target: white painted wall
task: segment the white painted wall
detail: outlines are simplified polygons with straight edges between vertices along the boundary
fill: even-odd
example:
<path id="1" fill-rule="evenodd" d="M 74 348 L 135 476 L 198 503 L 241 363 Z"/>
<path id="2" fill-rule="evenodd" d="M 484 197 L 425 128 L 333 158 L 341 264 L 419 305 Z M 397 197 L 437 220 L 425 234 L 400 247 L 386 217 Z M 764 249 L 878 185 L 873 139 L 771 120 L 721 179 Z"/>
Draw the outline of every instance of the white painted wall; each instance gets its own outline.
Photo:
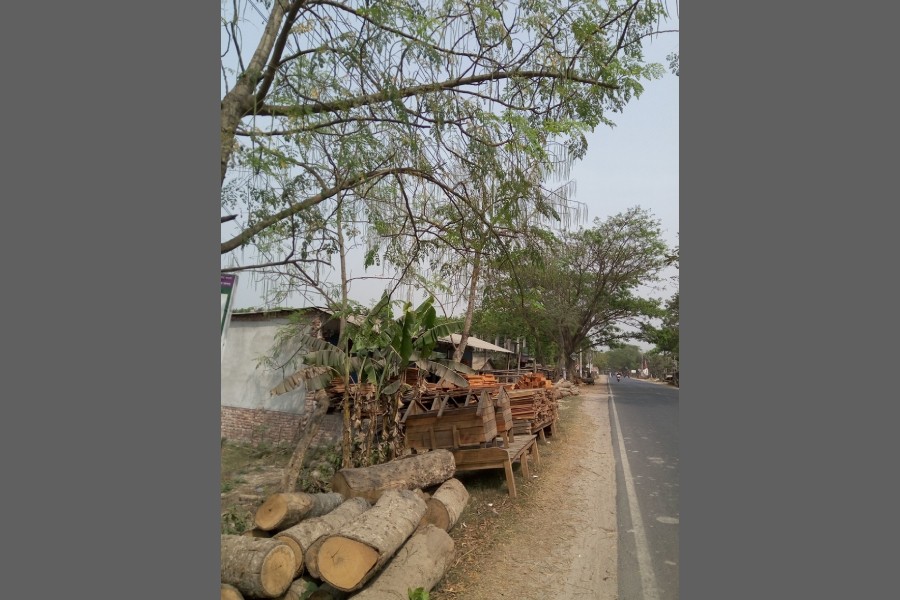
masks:
<path id="1" fill-rule="evenodd" d="M 287 323 L 287 319 L 273 319 L 265 321 L 239 321 L 232 319 L 228 332 L 221 372 L 221 405 L 240 408 L 273 410 L 297 414 L 302 413 L 305 406 L 305 387 L 301 387 L 289 393 L 278 396 L 270 396 L 269 391 L 280 383 L 285 375 L 291 372 L 273 371 L 264 366 L 257 366 L 260 357 L 271 352 L 278 329 Z"/>

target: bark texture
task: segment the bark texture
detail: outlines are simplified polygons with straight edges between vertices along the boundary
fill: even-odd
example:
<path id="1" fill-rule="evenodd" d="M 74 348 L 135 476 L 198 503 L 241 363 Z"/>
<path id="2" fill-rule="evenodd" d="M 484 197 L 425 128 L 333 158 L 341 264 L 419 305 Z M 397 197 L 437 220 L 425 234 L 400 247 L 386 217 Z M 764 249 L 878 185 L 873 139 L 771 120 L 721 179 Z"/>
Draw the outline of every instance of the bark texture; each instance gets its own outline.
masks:
<path id="1" fill-rule="evenodd" d="M 383 494 L 376 505 L 343 527 L 334 534 L 326 537 L 318 549 L 317 564 L 321 579 L 340 590 L 350 592 L 360 589 L 387 562 L 415 531 L 426 510 L 426 504 L 418 494 L 410 490 L 390 490 Z"/>
<path id="2" fill-rule="evenodd" d="M 371 503 L 376 503 L 384 492 L 391 490 L 414 490 L 440 484 L 454 476 L 455 466 L 453 455 L 449 450 L 440 449 L 420 454 L 404 457 L 389 462 L 367 467 L 342 469 L 335 474 L 331 482 L 331 489 L 347 498 L 356 497 L 363 497 Z"/>
<path id="3" fill-rule="evenodd" d="M 447 532 L 433 525 L 428 525 L 415 533 L 394 556 L 387 567 L 364 589 L 352 598 L 360 600 L 408 600 L 408 590 L 420 588 L 430 591 L 443 577 L 454 557 L 454 542 Z"/>
<path id="4" fill-rule="evenodd" d="M 327 493 L 311 494 L 299 492 L 300 493 L 280 493 L 271 495 L 256 511 L 254 521 L 258 528 L 267 531 L 278 531 L 286 529 L 306 519 L 324 515 L 338 507 L 345 500 L 340 494 L 331 492 Z"/>
<path id="5" fill-rule="evenodd" d="M 222 583 L 221 586 L 221 600 L 244 600 L 244 597 L 238 589 L 231 585 Z"/>
<path id="6" fill-rule="evenodd" d="M 469 500 L 469 494 L 464 485 L 458 479 L 452 478 L 444 482 L 426 502 L 427 510 L 420 524 L 420 528 L 428 524 L 432 524 L 446 531 L 450 531 L 459 519 Z"/>
<path id="7" fill-rule="evenodd" d="M 294 552 L 297 565 L 296 577 L 303 573 L 305 561 L 304 556 L 314 542 L 323 536 L 333 533 L 352 520 L 370 508 L 370 504 L 364 498 L 351 498 L 327 514 L 305 520 L 275 535 L 274 539 L 287 542 Z"/>
<path id="8" fill-rule="evenodd" d="M 284 593 L 291 584 L 296 570 L 293 553 L 287 544 L 276 540 L 235 535 L 221 535 L 221 582 L 235 587 L 245 596 L 263 598 L 274 598 Z"/>

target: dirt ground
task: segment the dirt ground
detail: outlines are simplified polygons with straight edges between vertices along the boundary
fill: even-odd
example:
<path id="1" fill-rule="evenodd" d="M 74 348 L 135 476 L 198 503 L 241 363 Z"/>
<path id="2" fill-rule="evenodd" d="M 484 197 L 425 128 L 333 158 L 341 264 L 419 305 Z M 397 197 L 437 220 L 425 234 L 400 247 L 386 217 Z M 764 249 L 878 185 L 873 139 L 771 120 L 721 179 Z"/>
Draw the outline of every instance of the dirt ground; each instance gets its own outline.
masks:
<path id="1" fill-rule="evenodd" d="M 569 599 L 613 600 L 617 598 L 617 546 L 615 465 L 612 447 L 605 376 L 597 384 L 579 387 L 579 394 L 560 399 L 560 420 L 555 433 L 539 446 L 541 467 L 531 466 L 531 481 L 525 481 L 518 465 L 514 468 L 518 495 L 514 500 L 508 495 L 502 470 L 458 474 L 470 493 L 470 502 L 451 532 L 456 544 L 454 563 L 430 595 L 430 600 L 484 600 L 502 598 L 521 600 Z M 245 468 L 222 490 L 223 523 L 238 531 L 248 528 L 255 508 L 270 493 L 277 490 L 285 457 L 273 456 Z"/>
<path id="2" fill-rule="evenodd" d="M 580 394 L 560 400 L 561 417 L 559 430 L 540 449 L 542 467 L 533 470 L 533 482 L 519 487 L 521 473 L 517 470 L 518 497 L 504 502 L 502 509 L 510 513 L 497 527 L 490 540 L 467 556 L 466 529 L 458 523 L 452 533 L 457 540 L 457 562 L 431 594 L 431 600 L 484 600 L 500 598 L 523 600 L 543 600 L 549 598 L 612 600 L 617 598 L 617 545 L 615 467 L 610 430 L 605 378 L 603 383 L 580 388 Z M 461 519 L 462 524 L 479 510 L 480 499 L 474 495 Z"/>

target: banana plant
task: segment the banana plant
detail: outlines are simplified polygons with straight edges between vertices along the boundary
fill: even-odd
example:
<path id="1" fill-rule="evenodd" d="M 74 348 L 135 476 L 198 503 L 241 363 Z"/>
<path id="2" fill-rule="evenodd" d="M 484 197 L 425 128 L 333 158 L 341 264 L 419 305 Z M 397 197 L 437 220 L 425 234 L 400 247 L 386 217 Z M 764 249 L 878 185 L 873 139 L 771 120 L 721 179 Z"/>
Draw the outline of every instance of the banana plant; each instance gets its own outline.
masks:
<path id="1" fill-rule="evenodd" d="M 398 454 L 401 445 L 399 431 L 401 396 L 409 389 L 403 377 L 407 369 L 413 365 L 459 387 L 468 387 L 468 381 L 459 374 L 473 371 L 459 362 L 444 359 L 434 352 L 439 339 L 453 332 L 459 323 L 438 324 L 433 296 L 414 309 L 410 302 L 392 301 L 386 292 L 360 322 L 350 327 L 347 350 L 306 334 L 298 334 L 295 339 L 307 348 L 301 368 L 287 377 L 270 392 L 274 395 L 285 393 L 305 384 L 308 391 L 326 388 L 334 376 L 342 377 L 347 381 L 352 374 L 358 383 L 371 385 L 372 392 L 363 396 L 358 392 L 353 400 L 353 419 L 349 427 L 363 434 L 357 441 L 359 446 L 356 459 L 357 466 L 381 459 L 390 460 Z M 370 419 L 367 431 L 360 432 L 362 407 L 365 402 L 382 415 L 381 441 L 373 456 L 375 432 L 374 419 Z M 345 420 L 344 444 L 354 439 Z M 399 315 L 394 316 L 393 305 L 399 305 Z"/>

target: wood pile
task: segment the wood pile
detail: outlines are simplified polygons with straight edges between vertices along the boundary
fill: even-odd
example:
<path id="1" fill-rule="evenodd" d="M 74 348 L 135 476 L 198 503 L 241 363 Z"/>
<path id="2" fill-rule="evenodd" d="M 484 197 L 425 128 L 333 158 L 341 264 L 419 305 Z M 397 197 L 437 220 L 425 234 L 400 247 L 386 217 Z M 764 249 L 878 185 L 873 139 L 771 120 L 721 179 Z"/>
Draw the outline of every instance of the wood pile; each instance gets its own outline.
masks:
<path id="1" fill-rule="evenodd" d="M 556 398 L 559 398 L 578 394 L 578 388 L 573 382 L 563 379 L 562 379 L 556 383 L 553 388 Z"/>
<path id="2" fill-rule="evenodd" d="M 553 389 L 553 383 L 545 377 L 543 373 L 538 372 L 534 373 L 524 373 L 515 384 L 515 389 Z"/>
<path id="3" fill-rule="evenodd" d="M 529 388 L 527 389 L 517 389 L 508 391 L 510 407 L 514 425 L 513 430 L 514 434 L 530 434 L 556 422 L 558 418 L 558 403 L 553 391 L 540 388 Z"/>
<path id="4" fill-rule="evenodd" d="M 346 497 L 335 507 L 329 502 L 319 504 L 325 512 L 317 516 L 309 509 L 298 523 L 282 528 L 290 520 L 272 518 L 271 506 L 285 505 L 286 498 L 267 498 L 259 508 L 257 520 L 275 528 L 263 531 L 273 537 L 259 537 L 259 527 L 242 535 L 221 535 L 221 598 L 231 600 L 274 598 L 281 600 L 301 600 L 359 598 L 366 600 L 406 598 L 408 589 L 424 588 L 428 592 L 440 581 L 454 558 L 454 543 L 449 534 L 468 502 L 469 494 L 462 483 L 452 477 L 455 468 L 452 452 L 436 451 L 431 467 L 410 457 L 360 469 L 348 479 L 356 482 L 355 497 Z M 303 502 L 298 493 L 291 500 L 295 505 Z M 371 504 L 365 497 L 378 498 Z M 422 477 L 422 469 L 431 475 Z M 448 461 L 451 469 L 442 468 Z M 433 496 L 425 489 L 434 489 Z M 306 504 L 315 504 L 311 497 Z"/>

